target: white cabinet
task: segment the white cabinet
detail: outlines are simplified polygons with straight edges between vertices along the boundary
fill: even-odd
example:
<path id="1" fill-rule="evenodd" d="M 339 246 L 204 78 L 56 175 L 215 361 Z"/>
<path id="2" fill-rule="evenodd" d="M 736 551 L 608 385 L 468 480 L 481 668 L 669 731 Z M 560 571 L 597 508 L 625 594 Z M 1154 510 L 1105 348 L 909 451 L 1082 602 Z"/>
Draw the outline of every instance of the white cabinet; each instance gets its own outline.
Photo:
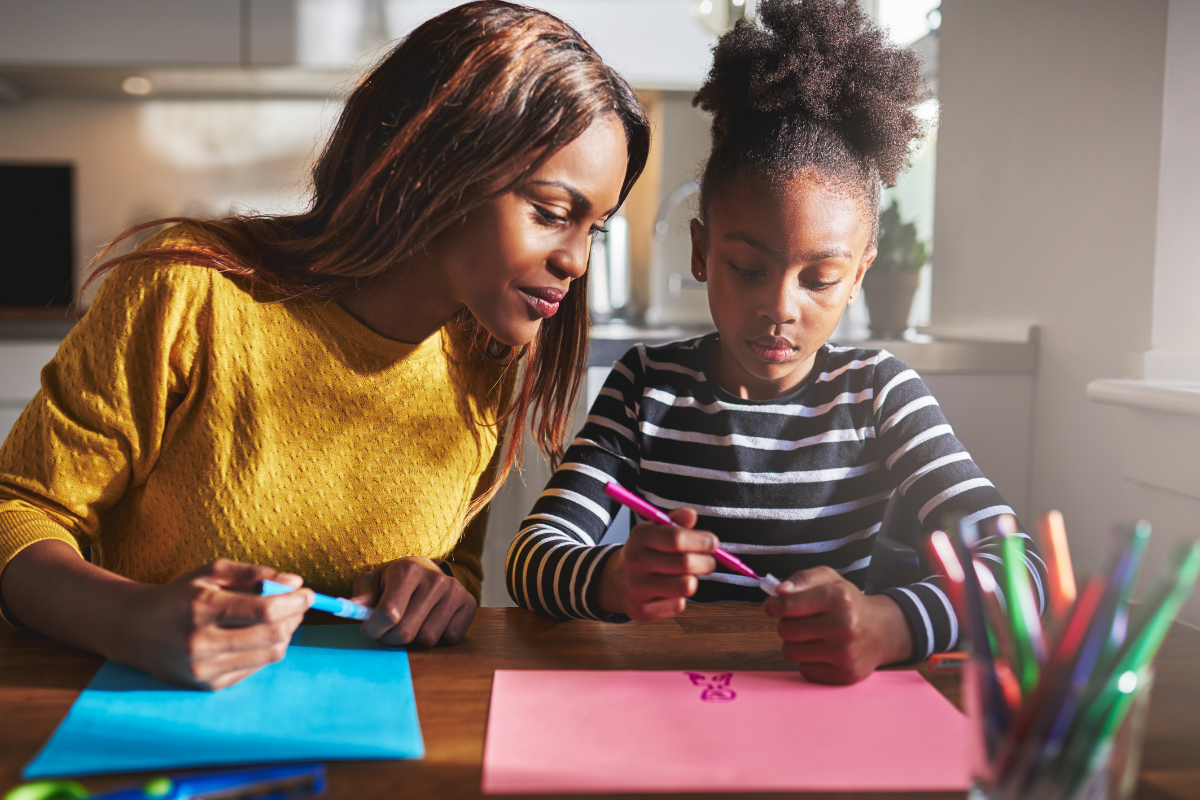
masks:
<path id="1" fill-rule="evenodd" d="M 59 340 L 0 340 L 0 439 L 6 437 L 20 413 L 38 390 L 41 368 L 53 357 L 59 345 Z"/>

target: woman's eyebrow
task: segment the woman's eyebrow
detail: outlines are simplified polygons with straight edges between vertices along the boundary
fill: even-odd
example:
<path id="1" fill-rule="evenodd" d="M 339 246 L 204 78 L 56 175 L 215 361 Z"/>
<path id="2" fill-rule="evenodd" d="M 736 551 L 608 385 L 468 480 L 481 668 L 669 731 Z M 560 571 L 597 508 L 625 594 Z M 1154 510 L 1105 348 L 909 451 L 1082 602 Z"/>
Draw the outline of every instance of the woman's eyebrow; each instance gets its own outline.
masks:
<path id="1" fill-rule="evenodd" d="M 586 213 L 592 210 L 593 204 L 588 197 L 571 185 L 561 181 L 547 180 L 538 180 L 528 182 L 532 185 L 552 186 L 561 189 L 569 194 L 576 205 L 582 213 Z M 618 207 L 614 207 L 601 215 L 607 218 L 617 211 Z"/>

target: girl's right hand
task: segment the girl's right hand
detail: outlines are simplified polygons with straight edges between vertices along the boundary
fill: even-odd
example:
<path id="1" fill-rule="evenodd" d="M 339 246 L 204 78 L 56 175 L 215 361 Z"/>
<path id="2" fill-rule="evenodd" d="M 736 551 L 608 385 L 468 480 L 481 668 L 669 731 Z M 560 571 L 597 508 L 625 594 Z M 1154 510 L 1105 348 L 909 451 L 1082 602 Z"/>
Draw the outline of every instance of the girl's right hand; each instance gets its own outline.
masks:
<path id="1" fill-rule="evenodd" d="M 266 665 L 283 659 L 291 637 L 315 597 L 310 589 L 266 597 L 254 593 L 258 581 L 269 579 L 298 588 L 303 583 L 299 575 L 279 573 L 266 567 L 220 559 L 165 584 L 131 584 L 138 587 L 126 595 L 124 621 L 128 623 L 111 653 L 114 660 L 135 666 L 163 680 L 203 689 L 220 689 L 236 683 Z"/>
<path id="2" fill-rule="evenodd" d="M 674 510 L 669 516 L 677 523 L 675 527 L 644 522 L 633 527 L 625 545 L 610 557 L 605 564 L 598 590 L 598 601 L 604 612 L 624 614 L 635 620 L 646 621 L 674 616 L 684 610 L 687 598 L 695 594 L 698 587 L 698 576 L 715 571 L 716 563 L 713 554 L 719 544 L 716 536 L 710 532 L 691 529 L 697 521 L 696 511 L 687 508 Z"/>

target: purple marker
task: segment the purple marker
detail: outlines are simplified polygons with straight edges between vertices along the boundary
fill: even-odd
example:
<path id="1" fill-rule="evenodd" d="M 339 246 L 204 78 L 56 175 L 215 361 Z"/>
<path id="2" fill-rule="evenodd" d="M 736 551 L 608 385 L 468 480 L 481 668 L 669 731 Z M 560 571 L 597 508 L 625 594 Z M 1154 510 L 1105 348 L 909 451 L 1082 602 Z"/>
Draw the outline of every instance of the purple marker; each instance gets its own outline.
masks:
<path id="1" fill-rule="evenodd" d="M 614 481 L 609 481 L 605 488 L 605 493 L 649 521 L 662 525 L 675 526 L 675 521 L 651 504 Z M 770 574 L 761 577 L 735 556 L 721 548 L 717 548 L 713 556 L 723 565 L 732 570 L 757 581 L 764 592 L 774 596 L 780 581 Z"/>

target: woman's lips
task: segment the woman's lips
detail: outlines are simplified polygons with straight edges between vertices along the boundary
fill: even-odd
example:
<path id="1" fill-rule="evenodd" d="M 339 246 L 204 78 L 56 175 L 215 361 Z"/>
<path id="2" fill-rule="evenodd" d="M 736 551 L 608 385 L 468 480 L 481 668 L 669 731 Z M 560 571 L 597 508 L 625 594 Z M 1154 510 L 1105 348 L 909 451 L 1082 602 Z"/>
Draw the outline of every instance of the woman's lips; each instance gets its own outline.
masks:
<path id="1" fill-rule="evenodd" d="M 545 318 L 551 317 L 558 311 L 561 301 L 566 294 L 563 290 L 551 287 L 521 287 L 520 290 L 523 296 L 536 313 Z"/>
<path id="2" fill-rule="evenodd" d="M 755 340 L 748 340 L 749 345 L 758 358 L 769 363 L 782 363 L 788 360 L 797 352 L 797 348 L 785 339 L 781 339 L 773 337 L 762 337 Z"/>

